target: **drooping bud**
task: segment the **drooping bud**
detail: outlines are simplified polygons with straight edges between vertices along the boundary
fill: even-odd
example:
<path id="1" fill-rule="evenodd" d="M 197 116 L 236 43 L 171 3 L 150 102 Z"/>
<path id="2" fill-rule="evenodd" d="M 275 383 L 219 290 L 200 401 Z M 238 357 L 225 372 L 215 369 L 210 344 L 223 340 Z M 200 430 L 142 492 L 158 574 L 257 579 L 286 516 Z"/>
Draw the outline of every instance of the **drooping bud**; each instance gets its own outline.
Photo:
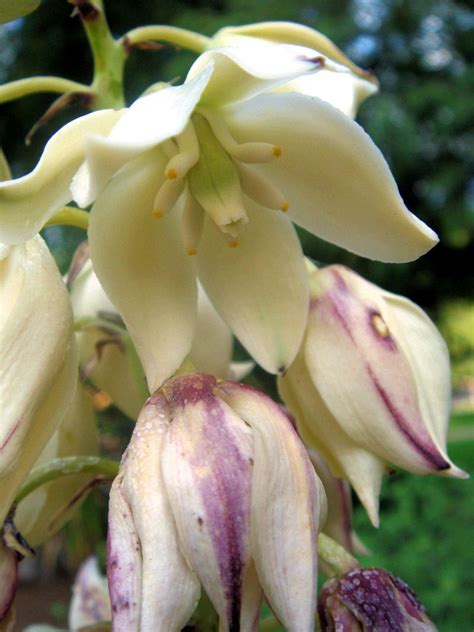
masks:
<path id="1" fill-rule="evenodd" d="M 93 626 L 100 623 L 111 620 L 111 608 L 106 577 L 100 573 L 96 557 L 93 556 L 86 559 L 81 566 L 76 576 L 73 587 L 73 595 L 69 610 L 68 621 L 71 632 L 82 630 L 87 626 Z"/>
<path id="2" fill-rule="evenodd" d="M 108 570 L 113 612 L 113 630 L 180 630 L 188 621 L 197 603 L 201 583 L 219 615 L 221 630 L 256 630 L 263 591 L 277 616 L 290 631 L 311 629 L 314 616 L 316 587 L 316 537 L 321 515 L 325 513 L 324 493 L 302 445 L 287 418 L 268 397 L 251 388 L 204 374 L 191 374 L 171 379 L 149 399 L 142 411 L 112 490 L 109 519 Z"/>
<path id="3" fill-rule="evenodd" d="M 337 579 L 332 579 L 324 585 L 318 599 L 318 612 L 320 620 L 321 632 L 330 632 L 336 630 L 343 632 L 425 632 L 436 631 L 435 627 L 427 615 L 425 609 L 409 586 L 391 573 L 382 569 L 363 569 L 359 568 L 348 573 Z"/>
<path id="4" fill-rule="evenodd" d="M 466 475 L 453 465 L 446 454 L 446 435 L 450 409 L 450 380 L 448 352 L 440 334 L 424 312 L 405 298 L 388 293 L 340 265 L 309 272 L 312 298 L 305 342 L 297 359 L 279 385 L 281 395 L 297 418 L 300 431 L 305 440 L 323 453 L 335 475 L 348 478 L 368 510 L 373 522 L 377 523 L 377 498 L 385 463 L 390 463 L 418 474 L 437 474 L 461 477 Z"/>

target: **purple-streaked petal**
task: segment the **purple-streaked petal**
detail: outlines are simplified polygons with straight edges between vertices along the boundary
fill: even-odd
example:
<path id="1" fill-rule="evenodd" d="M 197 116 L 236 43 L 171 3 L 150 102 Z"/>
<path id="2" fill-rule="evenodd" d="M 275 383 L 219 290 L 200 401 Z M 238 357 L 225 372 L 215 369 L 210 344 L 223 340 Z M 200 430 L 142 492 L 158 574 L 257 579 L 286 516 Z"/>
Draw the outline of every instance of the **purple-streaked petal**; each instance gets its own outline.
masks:
<path id="1" fill-rule="evenodd" d="M 252 483 L 251 538 L 252 553 L 261 585 L 273 611 L 289 632 L 308 632 L 313 630 L 317 587 L 317 534 L 320 520 L 323 521 L 326 508 L 324 491 L 304 448 L 288 418 L 277 405 L 265 395 L 250 387 L 230 382 L 222 382 L 216 391 L 251 428 L 254 442 L 254 461 Z"/>
<path id="2" fill-rule="evenodd" d="M 69 609 L 68 620 L 70 629 L 74 631 L 93 624 L 111 620 L 111 607 L 106 577 L 101 574 L 96 557 L 91 556 L 82 563 L 74 581 L 73 590 L 73 595 Z"/>
<path id="3" fill-rule="evenodd" d="M 250 504 L 253 450 L 251 432 L 235 413 L 213 393 L 217 380 L 210 375 L 196 374 L 177 377 L 167 383 L 164 388 L 170 407 L 171 424 L 166 437 L 163 453 L 163 476 L 185 556 L 199 577 L 220 618 L 220 625 L 223 630 L 254 630 L 254 621 L 260 607 L 259 588 L 250 570 Z M 246 612 L 247 624 L 242 622 L 242 610 Z M 247 575 L 251 583 L 251 591 L 248 586 Z"/>

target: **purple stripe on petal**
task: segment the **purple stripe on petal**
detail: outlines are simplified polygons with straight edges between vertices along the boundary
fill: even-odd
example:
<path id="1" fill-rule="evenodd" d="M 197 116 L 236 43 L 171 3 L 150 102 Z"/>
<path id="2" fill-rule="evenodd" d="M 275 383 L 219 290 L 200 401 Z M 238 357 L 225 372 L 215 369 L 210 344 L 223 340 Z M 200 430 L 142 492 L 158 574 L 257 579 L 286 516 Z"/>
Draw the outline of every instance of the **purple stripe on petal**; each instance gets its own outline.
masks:
<path id="1" fill-rule="evenodd" d="M 421 456 L 425 459 L 430 466 L 434 466 L 438 470 L 450 469 L 450 465 L 439 452 L 424 426 L 418 426 L 416 432 L 413 431 L 412 426 L 410 422 L 392 400 L 386 390 L 379 381 L 370 366 L 368 364 L 367 369 L 369 375 L 376 390 L 397 426 L 404 436 Z"/>

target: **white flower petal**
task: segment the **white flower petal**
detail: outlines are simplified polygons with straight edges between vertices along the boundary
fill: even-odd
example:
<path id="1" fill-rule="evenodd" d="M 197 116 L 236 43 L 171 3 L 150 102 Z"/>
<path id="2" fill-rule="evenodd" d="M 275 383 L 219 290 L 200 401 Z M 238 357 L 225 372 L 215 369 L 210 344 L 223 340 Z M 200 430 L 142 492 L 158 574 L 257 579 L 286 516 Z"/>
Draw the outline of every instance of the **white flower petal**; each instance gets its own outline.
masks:
<path id="1" fill-rule="evenodd" d="M 191 81 L 179 86 L 170 86 L 154 92 L 138 99 L 126 110 L 124 115 L 113 128 L 107 138 L 92 135 L 87 139 L 85 152 L 87 160 L 76 176 L 71 188 L 74 199 L 79 205 L 86 205 L 92 202 L 103 189 L 115 172 L 127 162 L 141 153 L 182 132 L 197 104 L 213 72 L 213 63 L 209 62 L 201 67 L 200 71 Z"/>
<path id="2" fill-rule="evenodd" d="M 34 236 L 52 215 L 72 197 L 69 190 L 71 180 L 84 158 L 84 140 L 87 133 L 106 135 L 123 114 L 123 110 L 102 110 L 79 118 L 61 128 L 48 142 L 37 166 L 31 173 L 15 180 L 0 183 L 0 241 L 7 243 L 19 243 Z"/>
<path id="3" fill-rule="evenodd" d="M 357 445 L 341 428 L 326 406 L 313 384 L 302 355 L 299 354 L 285 376 L 278 378 L 278 390 L 282 399 L 296 418 L 299 431 L 306 445 L 320 451 L 328 463 L 334 476 L 348 479 L 366 510 L 373 525 L 378 526 L 379 522 L 378 513 L 380 489 L 385 468 L 383 461 Z"/>
<path id="4" fill-rule="evenodd" d="M 232 42 L 252 38 L 257 38 L 280 44 L 284 43 L 308 47 L 322 54 L 337 63 L 347 67 L 357 75 L 368 78 L 372 75 L 357 66 L 327 37 L 318 31 L 309 27 L 300 24 L 287 21 L 267 21 L 236 27 L 226 27 L 217 32 L 213 39 L 216 44 L 225 45 Z"/>
<path id="5" fill-rule="evenodd" d="M 282 212 L 267 210 L 246 199 L 249 222 L 239 237 L 239 247 L 230 249 L 222 235 L 210 220 L 206 220 L 198 256 L 198 274 L 211 300 L 229 326 L 255 359 L 268 371 L 274 373 L 284 371 L 293 359 L 301 343 L 307 319 L 308 301 L 308 288 L 304 260 L 299 241 L 291 224 Z"/>
<path id="6" fill-rule="evenodd" d="M 215 66 L 213 75 L 202 94 L 200 105 L 204 106 L 219 107 L 240 101 L 299 76 L 319 70 L 322 59 L 314 50 L 300 46 L 286 45 L 277 45 L 246 37 L 245 45 L 226 46 L 209 50 L 200 55 L 189 71 L 186 82 L 197 76 L 211 59 Z"/>
<path id="7" fill-rule="evenodd" d="M 359 106 L 365 99 L 377 91 L 377 86 L 372 82 L 349 73 L 338 73 L 324 69 L 310 76 L 303 76 L 282 85 L 275 91 L 282 92 L 296 92 L 301 94 L 320 98 L 350 117 L 355 118 Z"/>
<path id="8" fill-rule="evenodd" d="M 163 176 L 165 159 L 159 151 L 141 156 L 125 166 L 113 179 L 98 199 L 92 210 L 89 232 L 91 255 L 95 271 L 102 286 L 123 317 L 141 360 L 151 392 L 161 385 L 179 366 L 191 348 L 196 312 L 196 284 L 190 258 L 184 255 L 179 231 L 178 214 L 173 212 L 160 219 L 152 217 L 153 202 Z"/>
<path id="9" fill-rule="evenodd" d="M 77 356 L 72 333 L 72 313 L 67 291 L 54 261 L 42 238 L 38 236 L 24 244 L 10 248 L 8 254 L 0 263 L 0 297 L 3 308 L 0 312 L 0 347 L 2 351 L 0 366 L 0 397 L 2 413 L 0 424 L 0 476 L 4 495 L 0 509 L 0 525 L 3 520 L 17 489 L 49 439 L 70 403 L 75 389 L 77 370 Z"/>
<path id="10" fill-rule="evenodd" d="M 112 508 L 109 513 L 111 548 L 108 559 L 109 583 L 113 607 L 128 602 L 123 614 L 114 607 L 113 630 L 119 632 L 136 632 L 148 630 L 159 632 L 178 632 L 186 625 L 199 599 L 200 587 L 195 575 L 188 566 L 180 551 L 176 526 L 167 497 L 162 472 L 162 454 L 163 442 L 168 429 L 167 404 L 163 396 L 152 396 L 145 405 L 137 422 L 129 447 L 123 459 L 120 473 L 113 485 L 111 495 Z"/>
<path id="11" fill-rule="evenodd" d="M 96 557 L 92 556 L 83 562 L 75 578 L 73 588 L 73 596 L 71 600 L 68 617 L 68 622 L 71 632 L 78 632 L 83 628 L 90 625 L 111 620 L 111 608 L 106 576 L 101 575 Z"/>
<path id="12" fill-rule="evenodd" d="M 251 542 L 254 561 L 264 593 L 277 617 L 289 632 L 310 632 L 314 627 L 317 574 L 317 533 L 320 520 L 326 509 L 324 489 L 316 475 L 303 446 L 287 417 L 276 404 L 265 395 L 246 386 L 229 382 L 222 382 L 216 391 L 251 428 L 254 442 L 254 460 L 252 484 Z"/>
<path id="13" fill-rule="evenodd" d="M 198 308 L 196 330 L 189 358 L 197 371 L 207 373 L 222 378 L 226 377 L 232 359 L 232 334 L 229 328 L 216 311 L 201 285 L 198 283 Z"/>
<path id="14" fill-rule="evenodd" d="M 44 542 L 56 532 L 71 518 L 74 511 L 85 497 L 80 493 L 76 503 L 74 498 L 87 481 L 91 479 L 91 475 L 83 474 L 66 476 L 40 487 L 20 502 L 15 513 L 15 524 L 31 546 L 36 546 Z M 36 467 L 57 458 L 83 455 L 90 456 L 98 454 L 98 439 L 95 414 L 91 399 L 79 383 L 74 398 L 59 427 L 49 441 L 34 465 Z"/>
<path id="15" fill-rule="evenodd" d="M 419 257 L 436 244 L 437 238 L 434 232 L 407 210 L 400 196 L 395 182 L 381 153 L 361 127 L 333 107 L 317 98 L 292 93 L 260 95 L 236 108 L 227 118 L 229 129 L 239 142 L 255 141 L 268 142 L 279 145 L 282 150 L 282 157 L 267 164 L 254 166 L 277 184 L 289 203 L 289 213 L 294 221 L 313 233 L 361 255 L 383 261 L 403 262 Z"/>

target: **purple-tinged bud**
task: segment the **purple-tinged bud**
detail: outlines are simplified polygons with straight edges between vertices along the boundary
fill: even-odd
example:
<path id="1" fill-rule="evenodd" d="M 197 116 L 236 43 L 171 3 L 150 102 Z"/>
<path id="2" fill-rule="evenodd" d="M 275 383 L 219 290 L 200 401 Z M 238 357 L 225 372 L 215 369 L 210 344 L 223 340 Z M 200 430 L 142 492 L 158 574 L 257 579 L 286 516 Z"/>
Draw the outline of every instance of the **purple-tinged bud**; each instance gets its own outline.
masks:
<path id="1" fill-rule="evenodd" d="M 301 351 L 284 378 L 279 378 L 279 390 L 284 401 L 296 416 L 299 430 L 306 443 L 322 452 L 335 475 L 349 479 L 368 511 L 373 523 L 377 523 L 378 495 L 385 464 L 389 463 L 418 474 L 439 474 L 464 478 L 466 474 L 453 465 L 446 453 L 446 437 L 450 411 L 450 381 L 449 358 L 446 346 L 435 326 L 421 309 L 405 298 L 388 293 L 343 266 L 330 266 L 323 269 L 310 270 L 311 304 L 305 340 Z"/>
<path id="2" fill-rule="evenodd" d="M 118 476 L 112 487 L 109 517 L 108 568 L 114 630 L 152 629 L 172 632 L 185 626 L 197 603 L 202 585 L 219 615 L 221 630 L 256 630 L 263 592 L 276 615 L 290 632 L 311 630 L 314 621 L 317 572 L 317 532 L 321 516 L 325 511 L 325 495 L 303 446 L 290 422 L 277 404 L 253 388 L 203 374 L 188 374 L 171 379 L 147 401 L 140 415 Z"/>
<path id="3" fill-rule="evenodd" d="M 318 599 L 318 612 L 322 632 L 392 632 L 434 632 L 436 628 L 427 615 L 425 609 L 409 586 L 389 572 L 382 569 L 363 569 L 359 568 L 348 573 L 337 579 L 332 579 L 324 585 Z"/>
<path id="4" fill-rule="evenodd" d="M 68 617 L 69 628 L 73 632 L 82 630 L 87 626 L 92 626 L 102 622 L 111 620 L 111 607 L 106 577 L 101 574 L 95 557 L 91 556 L 83 562 L 75 578 L 73 589 L 73 596 L 70 605 Z"/>

